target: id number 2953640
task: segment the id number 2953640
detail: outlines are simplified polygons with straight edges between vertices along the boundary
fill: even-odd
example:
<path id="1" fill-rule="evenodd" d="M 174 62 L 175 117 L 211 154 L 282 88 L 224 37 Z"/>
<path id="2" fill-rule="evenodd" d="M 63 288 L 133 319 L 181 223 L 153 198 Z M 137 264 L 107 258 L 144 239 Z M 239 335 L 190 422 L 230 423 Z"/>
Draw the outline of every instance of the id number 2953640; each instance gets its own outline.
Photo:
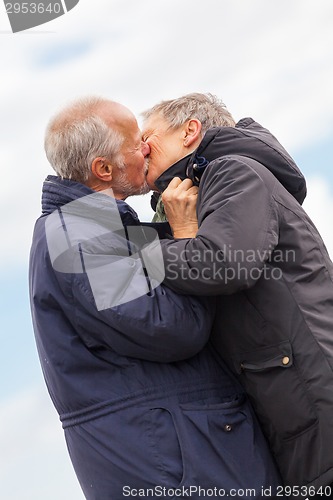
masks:
<path id="1" fill-rule="evenodd" d="M 323 500 L 326 498 L 331 498 L 332 490 L 331 486 L 324 486 L 326 487 L 321 486 L 317 488 L 313 486 L 277 486 L 276 497 L 299 497 L 304 499 L 308 498 L 310 500 L 311 497 L 318 496 Z"/>
<path id="2" fill-rule="evenodd" d="M 62 9 L 62 4 L 57 2 L 48 4 L 40 3 L 24 2 L 20 3 L 17 2 L 13 3 L 6 3 L 5 7 L 8 14 L 19 14 L 17 13 L 26 14 L 34 14 L 36 13 L 41 14 L 46 13 L 53 14 L 51 13 L 57 14 L 61 13 Z"/>

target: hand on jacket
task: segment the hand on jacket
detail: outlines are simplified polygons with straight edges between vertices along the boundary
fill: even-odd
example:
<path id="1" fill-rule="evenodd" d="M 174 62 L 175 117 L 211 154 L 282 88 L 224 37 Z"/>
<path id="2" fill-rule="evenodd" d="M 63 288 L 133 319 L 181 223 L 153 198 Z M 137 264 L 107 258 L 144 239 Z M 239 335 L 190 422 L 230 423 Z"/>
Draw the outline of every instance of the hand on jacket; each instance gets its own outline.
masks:
<path id="1" fill-rule="evenodd" d="M 171 227 L 175 238 L 194 238 L 198 230 L 198 223 L 196 211 L 197 198 L 198 194 L 198 188 L 194 186 L 190 179 L 181 180 L 179 177 L 174 177 L 162 195 L 162 200 L 164 205 L 164 209 L 169 223 Z"/>

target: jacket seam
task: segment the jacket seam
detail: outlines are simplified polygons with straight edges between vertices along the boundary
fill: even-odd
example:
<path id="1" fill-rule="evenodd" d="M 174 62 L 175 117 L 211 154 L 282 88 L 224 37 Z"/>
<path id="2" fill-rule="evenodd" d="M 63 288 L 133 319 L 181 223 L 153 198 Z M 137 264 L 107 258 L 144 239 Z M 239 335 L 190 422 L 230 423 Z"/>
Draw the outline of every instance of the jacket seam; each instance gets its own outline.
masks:
<path id="1" fill-rule="evenodd" d="M 213 382 L 199 381 L 192 380 L 183 384 L 169 385 L 160 385 L 160 386 L 137 391 L 115 400 L 110 400 L 69 413 L 64 414 L 60 414 L 60 420 L 63 424 L 63 428 L 72 427 L 95 419 L 116 411 L 125 409 L 133 406 L 136 404 L 166 397 L 195 393 L 217 388 L 220 390 L 222 389 L 220 381 L 217 379 Z M 231 383 L 222 387 L 229 390 L 235 392 L 235 386 Z"/>
<path id="2" fill-rule="evenodd" d="M 287 281 L 283 276 L 283 281 L 286 286 L 293 301 L 295 306 L 299 312 L 303 321 L 303 322 L 306 327 L 308 331 L 308 332 L 318 347 L 323 358 L 323 360 L 330 370 L 332 372 L 333 372 L 333 368 L 332 367 L 328 361 L 327 357 L 324 352 L 320 343 L 315 336 L 310 327 L 303 312 L 296 299 L 292 290 L 289 285 L 289 281 Z M 302 381 L 303 379 L 305 383 L 308 390 L 308 384 L 307 380 L 304 380 L 302 376 Z M 290 339 L 291 344 L 293 345 L 293 341 Z"/>
<path id="3" fill-rule="evenodd" d="M 326 274 L 327 274 L 331 282 L 333 283 L 333 279 L 330 274 L 327 270 L 327 256 L 323 253 L 322 249 L 322 245 L 318 245 L 318 239 L 317 235 L 313 232 L 311 227 L 304 218 L 300 217 L 296 212 L 289 207 L 287 206 L 279 200 L 273 195 L 274 199 L 275 199 L 276 203 L 280 205 L 290 212 L 300 220 L 306 227 L 311 234 L 314 239 L 316 243 L 316 247 L 317 247 L 324 261 L 325 265 Z"/>
<path id="4" fill-rule="evenodd" d="M 259 173 L 249 164 L 244 160 L 247 159 L 255 162 L 261 167 L 267 169 L 264 165 L 257 160 L 249 157 L 236 154 L 228 154 L 230 155 L 221 156 L 211 161 L 210 165 L 214 162 L 224 160 L 231 160 L 238 159 L 239 163 L 246 165 L 251 171 L 254 175 L 260 179 L 265 190 L 270 198 L 266 213 L 266 217 L 265 224 L 267 229 L 262 237 L 259 247 L 259 252 L 263 249 L 267 240 L 269 232 L 268 230 L 269 226 L 268 222 L 272 219 L 273 212 L 277 212 L 276 213 L 277 224 L 279 225 L 279 214 L 277 210 L 274 210 L 273 204 L 273 200 L 276 201 L 274 194 L 275 194 L 279 182 L 274 176 L 274 186 L 270 190 L 262 179 Z M 208 170 L 207 167 L 204 173 L 202 178 Z"/>

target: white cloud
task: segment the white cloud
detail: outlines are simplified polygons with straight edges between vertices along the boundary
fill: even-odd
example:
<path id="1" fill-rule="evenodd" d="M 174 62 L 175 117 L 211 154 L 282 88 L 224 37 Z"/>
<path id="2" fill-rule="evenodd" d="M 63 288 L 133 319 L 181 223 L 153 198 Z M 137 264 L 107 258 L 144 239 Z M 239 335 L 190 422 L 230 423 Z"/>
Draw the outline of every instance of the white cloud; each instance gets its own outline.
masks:
<path id="1" fill-rule="evenodd" d="M 0 405 L 1 422 L 0 433 L 1 450 L 0 455 L 0 470 L 1 498 L 8 500 L 57 500 L 62 499 L 83 500 L 84 496 L 81 490 L 68 456 L 60 422 L 43 387 L 35 387 L 13 397 L 9 400 L 2 401 Z"/>

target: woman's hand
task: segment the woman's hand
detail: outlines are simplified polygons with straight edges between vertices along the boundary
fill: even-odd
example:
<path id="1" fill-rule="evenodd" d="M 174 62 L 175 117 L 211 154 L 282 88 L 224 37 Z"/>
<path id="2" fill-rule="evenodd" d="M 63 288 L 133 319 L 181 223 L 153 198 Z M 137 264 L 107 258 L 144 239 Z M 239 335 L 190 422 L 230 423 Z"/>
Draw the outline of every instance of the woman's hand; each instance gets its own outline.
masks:
<path id="1" fill-rule="evenodd" d="M 196 211 L 197 198 L 198 194 L 198 187 L 194 186 L 190 179 L 181 180 L 179 177 L 174 177 L 162 195 L 162 200 L 167 218 L 173 232 L 173 236 L 176 238 L 191 238 L 195 237 L 198 230 L 198 223 Z"/>

